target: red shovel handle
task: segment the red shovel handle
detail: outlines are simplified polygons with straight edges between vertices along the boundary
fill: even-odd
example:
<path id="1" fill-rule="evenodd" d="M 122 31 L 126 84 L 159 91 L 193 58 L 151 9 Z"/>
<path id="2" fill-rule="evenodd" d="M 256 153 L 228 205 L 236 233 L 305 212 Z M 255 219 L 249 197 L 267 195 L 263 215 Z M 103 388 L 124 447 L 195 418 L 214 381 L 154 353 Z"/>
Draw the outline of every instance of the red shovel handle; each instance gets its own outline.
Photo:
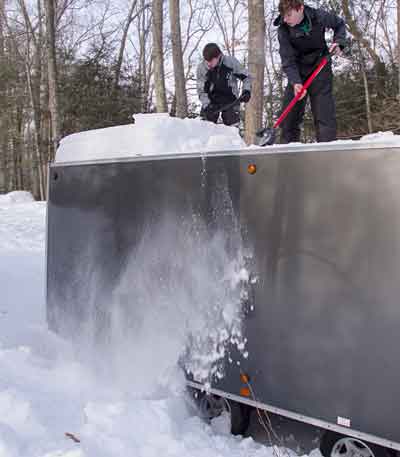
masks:
<path id="1" fill-rule="evenodd" d="M 302 96 L 314 80 L 326 65 L 328 62 L 328 57 L 324 56 L 317 67 L 306 81 L 303 86 L 302 90 L 296 95 L 285 109 L 275 123 L 273 128 L 278 128 L 279 126 L 287 116 L 290 111 L 291 111 L 293 107 Z"/>

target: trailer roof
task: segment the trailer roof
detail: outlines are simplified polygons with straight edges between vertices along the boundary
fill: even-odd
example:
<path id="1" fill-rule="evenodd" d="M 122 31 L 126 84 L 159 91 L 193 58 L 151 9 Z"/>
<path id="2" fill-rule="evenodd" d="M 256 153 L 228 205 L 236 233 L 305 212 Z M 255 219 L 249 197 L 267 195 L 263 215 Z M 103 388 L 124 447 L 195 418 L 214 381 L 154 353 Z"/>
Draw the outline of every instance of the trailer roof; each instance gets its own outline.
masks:
<path id="1" fill-rule="evenodd" d="M 348 140 L 329 143 L 317 143 L 281 145 L 276 145 L 264 148 L 254 146 L 246 147 L 236 128 L 219 125 L 197 119 L 181 119 L 169 117 L 168 114 L 141 114 L 135 116 L 135 123 L 126 125 L 88 131 L 70 135 L 63 139 L 57 152 L 55 161 L 57 165 L 69 165 L 167 159 L 220 156 L 224 156 L 234 154 L 243 156 L 256 154 L 299 153 L 310 151 L 328 152 L 333 151 L 367 149 L 387 149 L 400 148 L 400 135 L 395 135 L 391 132 L 381 132 L 366 136 L 357 141 Z"/>

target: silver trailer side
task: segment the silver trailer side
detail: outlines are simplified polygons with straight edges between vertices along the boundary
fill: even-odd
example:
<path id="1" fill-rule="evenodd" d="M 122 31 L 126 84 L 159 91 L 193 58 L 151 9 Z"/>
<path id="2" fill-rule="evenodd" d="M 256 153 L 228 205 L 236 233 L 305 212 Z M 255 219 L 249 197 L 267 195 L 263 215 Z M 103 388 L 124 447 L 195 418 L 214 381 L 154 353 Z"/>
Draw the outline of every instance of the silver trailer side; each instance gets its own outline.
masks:
<path id="1" fill-rule="evenodd" d="M 400 428 L 396 419 L 400 403 L 400 357 L 398 348 L 400 321 L 400 148 L 388 145 L 354 143 L 342 145 L 312 145 L 300 148 L 254 149 L 221 153 L 177 155 L 96 162 L 51 164 L 49 176 L 47 259 L 47 306 L 49 326 L 57 331 L 78 332 L 86 317 L 86 304 L 94 298 L 100 314 L 107 305 L 109 290 L 117 283 L 127 257 L 149 224 L 156 224 L 166 212 L 179 219 L 193 213 L 202 218 L 211 232 L 217 225 L 229 231 L 232 220 L 212 211 L 221 181 L 228 193 L 235 216 L 240 222 L 245 242 L 252 250 L 251 270 L 258 280 L 252 284 L 244 325 L 248 357 L 237 354 L 237 363 L 226 363 L 226 377 L 212 383 L 212 393 L 400 451 Z M 83 256 L 90 258 L 97 277 L 96 291 L 76 279 Z M 241 372 L 249 376 L 254 397 L 241 396 Z M 197 388 L 202 387 L 195 378 L 188 383 Z"/>

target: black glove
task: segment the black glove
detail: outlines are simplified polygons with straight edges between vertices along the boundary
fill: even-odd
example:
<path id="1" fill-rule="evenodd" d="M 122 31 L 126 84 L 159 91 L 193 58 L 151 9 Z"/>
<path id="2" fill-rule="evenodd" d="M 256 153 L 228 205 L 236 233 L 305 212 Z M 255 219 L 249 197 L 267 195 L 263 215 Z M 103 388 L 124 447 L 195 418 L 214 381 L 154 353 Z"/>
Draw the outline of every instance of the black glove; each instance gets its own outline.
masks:
<path id="1" fill-rule="evenodd" d="M 244 90 L 240 98 L 241 102 L 248 103 L 250 101 L 251 95 L 250 91 L 246 90 Z"/>
<path id="2" fill-rule="evenodd" d="M 349 40 L 345 39 L 339 39 L 334 42 L 337 43 L 340 49 L 343 56 L 350 57 L 352 52 L 351 47 L 351 43 Z"/>

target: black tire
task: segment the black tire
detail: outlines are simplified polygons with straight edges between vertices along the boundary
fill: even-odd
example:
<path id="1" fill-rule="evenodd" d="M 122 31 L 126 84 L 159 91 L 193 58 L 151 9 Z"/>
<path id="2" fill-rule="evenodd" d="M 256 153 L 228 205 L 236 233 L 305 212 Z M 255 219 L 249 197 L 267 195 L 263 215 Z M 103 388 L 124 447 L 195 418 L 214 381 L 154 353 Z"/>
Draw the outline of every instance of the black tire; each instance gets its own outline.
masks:
<path id="1" fill-rule="evenodd" d="M 342 439 L 351 437 L 335 432 L 331 431 L 326 431 L 323 435 L 320 442 L 320 450 L 321 454 L 325 457 L 338 457 L 336 456 L 332 456 L 332 452 L 337 442 Z M 387 448 L 362 440 L 357 439 L 357 441 L 361 442 L 370 449 L 374 457 L 393 457 L 391 450 Z"/>
<path id="2" fill-rule="evenodd" d="M 229 401 L 229 405 L 231 418 L 231 433 L 234 435 L 244 435 L 248 428 L 249 427 L 251 411 L 252 409 L 250 406 L 240 403 L 232 401 Z"/>
<path id="3" fill-rule="evenodd" d="M 213 417 L 217 417 L 221 414 L 223 410 L 228 411 L 230 415 L 231 425 L 231 433 L 234 435 L 243 435 L 248 429 L 250 421 L 250 415 L 252 408 L 246 405 L 219 397 L 215 395 L 210 395 L 204 392 L 194 390 L 193 393 L 200 415 L 205 421 L 209 422 Z M 213 409 L 212 402 L 218 401 L 220 407 L 214 408 Z"/>

